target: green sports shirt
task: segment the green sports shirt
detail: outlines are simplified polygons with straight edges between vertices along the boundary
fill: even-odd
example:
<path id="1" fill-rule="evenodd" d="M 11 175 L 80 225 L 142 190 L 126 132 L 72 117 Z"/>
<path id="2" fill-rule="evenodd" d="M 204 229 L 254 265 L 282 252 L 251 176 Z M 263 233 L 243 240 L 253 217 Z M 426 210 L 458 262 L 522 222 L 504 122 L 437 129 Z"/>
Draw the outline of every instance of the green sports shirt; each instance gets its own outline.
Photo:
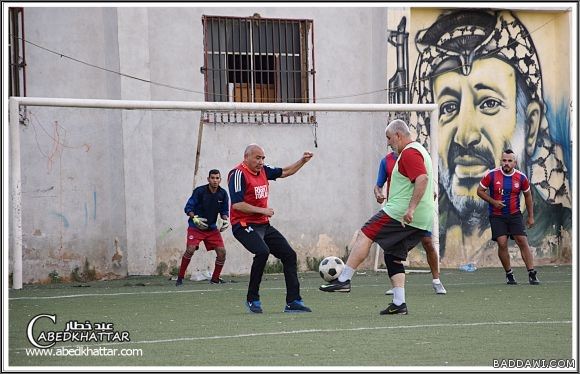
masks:
<path id="1" fill-rule="evenodd" d="M 407 225 L 431 232 L 433 224 L 433 213 L 435 206 L 433 196 L 433 178 L 432 165 L 430 156 L 423 146 L 416 142 L 411 142 L 401 151 L 401 155 L 406 149 L 411 148 L 418 150 L 423 157 L 424 166 L 427 171 L 428 181 L 426 189 L 414 212 L 413 221 Z M 403 217 L 409 205 L 415 185 L 406 177 L 399 172 L 399 163 L 402 157 L 399 157 L 392 172 L 389 193 L 389 198 L 383 209 L 388 216 L 401 222 L 403 221 Z"/>

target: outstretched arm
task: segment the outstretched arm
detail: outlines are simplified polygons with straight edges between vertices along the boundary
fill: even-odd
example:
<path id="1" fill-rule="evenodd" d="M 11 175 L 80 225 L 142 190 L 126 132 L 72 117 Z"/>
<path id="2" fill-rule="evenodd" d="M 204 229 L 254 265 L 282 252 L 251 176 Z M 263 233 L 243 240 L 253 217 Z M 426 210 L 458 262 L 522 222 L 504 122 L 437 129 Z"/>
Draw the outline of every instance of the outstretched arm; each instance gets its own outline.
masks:
<path id="1" fill-rule="evenodd" d="M 282 173 L 280 177 L 280 178 L 284 178 L 293 175 L 313 157 L 313 153 L 308 151 L 306 151 L 300 159 L 294 163 L 290 165 L 283 168 L 282 169 Z"/>

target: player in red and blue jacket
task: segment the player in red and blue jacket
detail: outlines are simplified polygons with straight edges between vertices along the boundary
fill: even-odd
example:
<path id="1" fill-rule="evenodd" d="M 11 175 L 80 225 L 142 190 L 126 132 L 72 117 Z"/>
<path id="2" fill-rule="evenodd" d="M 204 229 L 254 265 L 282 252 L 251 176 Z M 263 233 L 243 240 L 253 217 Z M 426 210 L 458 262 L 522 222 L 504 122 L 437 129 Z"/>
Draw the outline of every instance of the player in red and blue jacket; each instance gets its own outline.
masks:
<path id="1" fill-rule="evenodd" d="M 515 168 L 517 162 L 515 153 L 511 149 L 507 149 L 502 153 L 501 167 L 488 171 L 481 181 L 477 191 L 478 196 L 489 203 L 489 216 L 492 234 L 492 239 L 498 243 L 498 256 L 506 273 L 506 284 L 517 285 L 511 266 L 508 248 L 508 238 L 514 239 L 519 247 L 522 258 L 528 271 L 529 284 L 536 285 L 540 283 L 537 277 L 537 272 L 534 268 L 534 259 L 528 243 L 527 236 L 524 226 L 522 213 L 520 209 L 520 192 L 524 195 L 527 213 L 527 222 L 528 229 L 534 225 L 533 200 L 528 177 Z"/>
<path id="2" fill-rule="evenodd" d="M 256 144 L 251 144 L 246 147 L 243 161 L 228 173 L 228 184 L 231 200 L 231 219 L 233 235 L 246 249 L 254 255 L 248 288 L 246 306 L 250 313 L 262 313 L 259 289 L 265 266 L 271 253 L 282 262 L 287 289 L 285 312 L 295 313 L 312 311 L 303 303 L 300 293 L 300 286 L 297 274 L 297 255 L 282 234 L 271 225 L 269 220 L 274 214 L 274 210 L 268 206 L 269 188 L 269 181 L 287 177 L 294 174 L 312 158 L 313 154 L 306 151 L 299 160 L 289 166 L 282 168 L 272 167 L 264 163 L 265 155 L 263 148 Z"/>

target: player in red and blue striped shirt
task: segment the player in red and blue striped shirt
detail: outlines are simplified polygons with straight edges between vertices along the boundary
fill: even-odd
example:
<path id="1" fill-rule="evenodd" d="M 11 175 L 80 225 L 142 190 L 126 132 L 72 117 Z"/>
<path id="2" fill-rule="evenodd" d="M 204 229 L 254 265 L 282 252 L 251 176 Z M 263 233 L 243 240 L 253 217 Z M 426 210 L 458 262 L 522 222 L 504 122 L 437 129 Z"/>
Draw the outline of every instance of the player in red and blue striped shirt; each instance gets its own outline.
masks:
<path id="1" fill-rule="evenodd" d="M 519 247 L 522 258 L 528 271 L 529 283 L 535 285 L 540 283 L 537 277 L 537 273 L 534 269 L 534 258 L 529 246 L 523 222 L 523 218 L 520 208 L 520 193 L 524 194 L 527 213 L 527 225 L 529 229 L 534 223 L 533 199 L 528 178 L 520 171 L 516 169 L 516 156 L 510 148 L 502 153 L 501 167 L 488 171 L 481 181 L 477 191 L 478 196 L 489 203 L 489 216 L 492 233 L 492 239 L 498 243 L 498 255 L 506 273 L 506 283 L 513 285 L 517 284 L 511 267 L 508 246 L 508 237 L 514 239 Z"/>

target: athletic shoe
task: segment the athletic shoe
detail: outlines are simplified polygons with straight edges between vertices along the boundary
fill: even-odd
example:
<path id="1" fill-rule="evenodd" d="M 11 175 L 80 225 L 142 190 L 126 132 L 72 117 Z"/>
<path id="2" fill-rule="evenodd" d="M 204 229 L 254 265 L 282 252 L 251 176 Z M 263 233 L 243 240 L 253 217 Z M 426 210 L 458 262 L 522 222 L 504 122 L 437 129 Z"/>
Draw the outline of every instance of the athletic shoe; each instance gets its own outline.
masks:
<path id="1" fill-rule="evenodd" d="M 537 277 L 537 271 L 533 270 L 535 271 L 528 272 L 529 276 L 529 283 L 532 285 L 539 285 L 540 283 L 540 282 Z"/>
<path id="2" fill-rule="evenodd" d="M 351 287 L 350 280 L 344 281 L 346 282 L 341 282 L 337 279 L 336 279 L 324 285 L 319 286 L 319 290 L 326 292 L 349 292 L 351 291 Z"/>
<path id="3" fill-rule="evenodd" d="M 178 277 L 176 282 L 176 286 L 179 287 L 179 286 L 183 286 L 183 278 Z"/>
<path id="4" fill-rule="evenodd" d="M 509 273 L 511 274 L 506 274 L 506 283 L 509 285 L 517 285 L 517 282 L 513 274 L 514 273 Z"/>
<path id="5" fill-rule="evenodd" d="M 299 299 L 287 304 L 285 307 L 283 312 L 288 313 L 298 313 L 311 312 L 310 308 L 306 307 L 301 299 Z"/>
<path id="6" fill-rule="evenodd" d="M 256 300 L 254 301 L 246 301 L 245 304 L 247 308 L 250 313 L 263 313 L 260 300 Z"/>
<path id="7" fill-rule="evenodd" d="M 394 295 L 395 293 L 392 288 L 389 288 L 389 289 L 385 291 L 385 295 Z"/>
<path id="8" fill-rule="evenodd" d="M 438 294 L 443 295 L 447 293 L 447 292 L 442 283 L 437 283 L 439 284 L 433 283 L 432 282 L 432 286 L 436 294 Z"/>
<path id="9" fill-rule="evenodd" d="M 408 314 L 408 310 L 406 304 L 407 303 L 402 303 L 402 304 L 398 306 L 393 303 L 390 303 L 386 309 L 381 311 L 380 310 L 380 315 L 384 315 L 399 314 L 407 315 Z"/>
<path id="10" fill-rule="evenodd" d="M 212 279 L 209 280 L 209 284 L 223 284 L 228 282 L 225 281 L 221 278 L 220 278 L 216 281 Z"/>

